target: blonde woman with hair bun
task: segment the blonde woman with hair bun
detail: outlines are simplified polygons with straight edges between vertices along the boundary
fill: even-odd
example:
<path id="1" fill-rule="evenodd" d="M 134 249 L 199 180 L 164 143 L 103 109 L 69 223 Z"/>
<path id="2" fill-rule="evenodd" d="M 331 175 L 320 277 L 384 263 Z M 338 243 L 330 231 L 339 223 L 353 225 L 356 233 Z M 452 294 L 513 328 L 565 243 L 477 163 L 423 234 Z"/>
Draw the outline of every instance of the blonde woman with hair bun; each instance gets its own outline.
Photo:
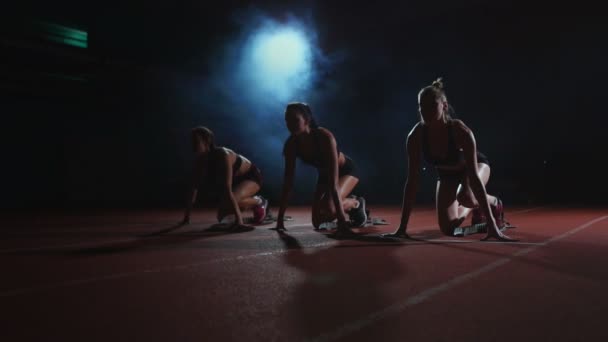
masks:
<path id="1" fill-rule="evenodd" d="M 503 241 L 515 241 L 502 232 L 506 225 L 502 200 L 487 193 L 485 186 L 488 182 L 491 170 L 489 160 L 478 150 L 473 132 L 461 120 L 453 119 L 444 88 L 443 80 L 439 78 L 418 92 L 419 121 L 408 134 L 406 146 L 408 158 L 408 173 L 404 191 L 401 220 L 400 225 L 395 232 L 384 236 L 407 238 L 406 230 L 412 207 L 414 203 L 423 158 L 434 167 L 438 175 L 436 190 L 436 207 L 440 229 L 447 236 L 457 236 L 456 230 L 464 221 L 468 214 L 472 211 L 472 224 L 486 223 L 485 228 L 479 231 L 488 233 L 482 240 L 493 238 Z"/>

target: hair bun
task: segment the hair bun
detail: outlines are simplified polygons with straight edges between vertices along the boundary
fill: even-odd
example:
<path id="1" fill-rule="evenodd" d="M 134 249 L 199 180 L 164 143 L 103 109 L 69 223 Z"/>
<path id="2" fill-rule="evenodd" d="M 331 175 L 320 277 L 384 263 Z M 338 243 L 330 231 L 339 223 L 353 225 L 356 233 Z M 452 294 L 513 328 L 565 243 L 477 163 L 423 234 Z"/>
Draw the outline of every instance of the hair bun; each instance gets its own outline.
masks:
<path id="1" fill-rule="evenodd" d="M 432 86 L 437 88 L 439 89 L 443 89 L 444 87 L 443 83 L 443 79 L 441 77 L 432 82 Z"/>

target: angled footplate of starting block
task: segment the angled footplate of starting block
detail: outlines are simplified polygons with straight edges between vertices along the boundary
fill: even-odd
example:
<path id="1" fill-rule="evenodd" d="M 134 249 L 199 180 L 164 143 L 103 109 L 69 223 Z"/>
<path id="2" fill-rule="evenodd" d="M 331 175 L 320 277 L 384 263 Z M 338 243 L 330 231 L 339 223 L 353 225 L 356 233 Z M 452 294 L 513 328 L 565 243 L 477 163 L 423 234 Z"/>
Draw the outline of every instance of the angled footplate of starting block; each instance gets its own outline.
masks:
<path id="1" fill-rule="evenodd" d="M 481 223 L 463 227 L 458 227 L 454 229 L 453 235 L 456 237 L 461 237 L 473 234 L 482 233 L 487 233 L 487 223 L 483 222 L 485 223 Z M 508 224 L 500 228 L 501 231 L 504 231 L 508 229 L 516 228 L 517 227 L 510 224 Z"/>

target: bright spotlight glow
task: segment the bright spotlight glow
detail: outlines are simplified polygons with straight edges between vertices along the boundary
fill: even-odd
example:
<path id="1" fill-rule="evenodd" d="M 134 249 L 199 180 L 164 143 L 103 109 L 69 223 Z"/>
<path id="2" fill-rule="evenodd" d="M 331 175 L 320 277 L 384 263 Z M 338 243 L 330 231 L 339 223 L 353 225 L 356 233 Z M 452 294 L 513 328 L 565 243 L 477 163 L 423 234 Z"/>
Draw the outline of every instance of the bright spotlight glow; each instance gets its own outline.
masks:
<path id="1" fill-rule="evenodd" d="M 260 29 L 252 34 L 245 49 L 243 74 L 251 83 L 252 90 L 261 91 L 263 96 L 270 96 L 279 101 L 285 101 L 290 100 L 294 93 L 308 88 L 312 75 L 312 48 L 304 32 L 291 27 L 280 27 L 274 26 Z"/>
<path id="2" fill-rule="evenodd" d="M 298 74 L 307 69 L 310 52 L 305 38 L 298 32 L 291 30 L 274 33 L 266 33 L 259 36 L 255 42 L 252 56 L 254 65 L 259 68 L 261 72 L 265 72 L 279 76 L 283 76 L 287 77 Z"/>

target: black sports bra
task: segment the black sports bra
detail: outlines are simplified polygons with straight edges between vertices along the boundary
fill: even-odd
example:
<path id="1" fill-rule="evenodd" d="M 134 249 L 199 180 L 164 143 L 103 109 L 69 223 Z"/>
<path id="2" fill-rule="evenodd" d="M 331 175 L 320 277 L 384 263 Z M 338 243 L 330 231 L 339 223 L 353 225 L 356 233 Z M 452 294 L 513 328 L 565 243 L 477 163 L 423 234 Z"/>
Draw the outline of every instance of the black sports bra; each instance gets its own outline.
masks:
<path id="1" fill-rule="evenodd" d="M 317 168 L 321 168 L 324 167 L 325 161 L 323 161 L 321 156 L 323 155 L 321 149 L 320 138 L 319 134 L 321 133 L 318 128 L 314 128 L 311 132 L 313 134 L 313 138 L 315 142 L 316 148 L 316 152 L 315 154 L 316 158 L 310 159 L 306 159 L 297 149 L 297 143 L 296 146 L 296 156 L 300 158 L 304 163 L 311 165 Z M 336 144 L 336 149 L 339 156 L 340 151 Z"/>
<path id="2" fill-rule="evenodd" d="M 458 148 L 455 141 L 452 122 L 449 122 L 448 127 L 448 148 L 447 155 L 442 159 L 435 158 L 431 155 L 430 150 L 428 138 L 428 126 L 422 126 L 422 144 L 424 157 L 427 162 L 435 166 L 441 165 L 444 166 L 456 166 L 461 163 L 464 159 L 463 151 Z"/>

